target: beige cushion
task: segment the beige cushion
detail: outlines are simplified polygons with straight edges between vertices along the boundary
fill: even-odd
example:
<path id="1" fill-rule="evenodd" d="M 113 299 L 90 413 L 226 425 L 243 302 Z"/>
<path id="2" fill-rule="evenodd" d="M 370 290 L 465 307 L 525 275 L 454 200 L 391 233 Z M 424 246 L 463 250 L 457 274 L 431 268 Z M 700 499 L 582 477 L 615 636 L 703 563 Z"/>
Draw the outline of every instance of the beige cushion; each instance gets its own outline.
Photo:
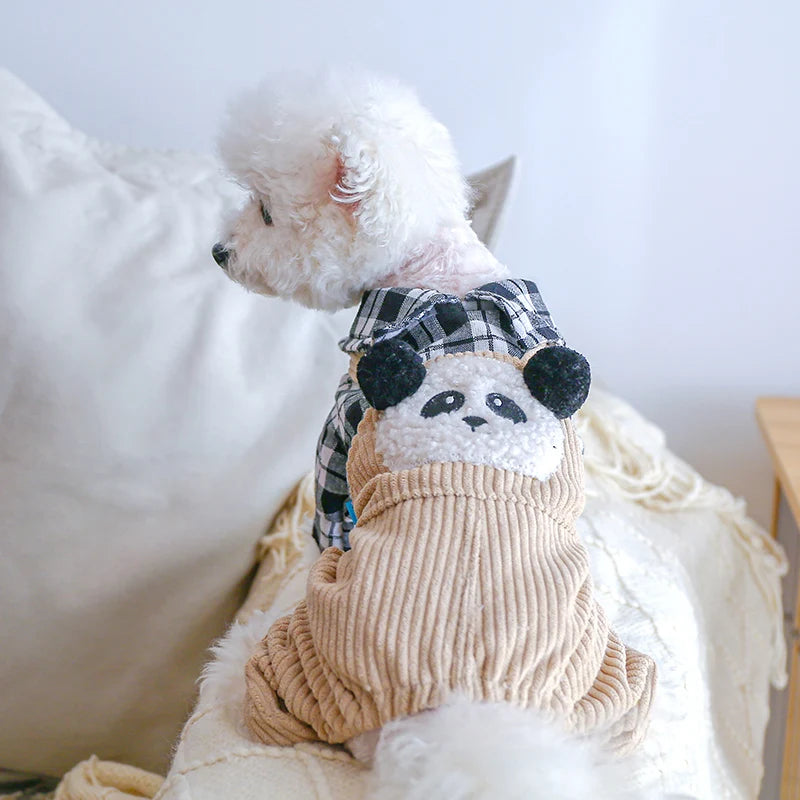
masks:
<path id="1" fill-rule="evenodd" d="M 248 294 L 227 280 L 209 255 L 222 214 L 239 199 L 211 158 L 114 148 L 86 139 L 8 73 L 0 73 L 0 234 L 6 254 L 0 260 L 0 608 L 0 766 L 59 774 L 92 753 L 159 771 L 166 769 L 172 744 L 193 704 L 196 679 L 211 641 L 223 632 L 242 599 L 254 561 L 254 545 L 296 479 L 313 466 L 315 442 L 345 363 L 335 344 L 348 321 Z"/>

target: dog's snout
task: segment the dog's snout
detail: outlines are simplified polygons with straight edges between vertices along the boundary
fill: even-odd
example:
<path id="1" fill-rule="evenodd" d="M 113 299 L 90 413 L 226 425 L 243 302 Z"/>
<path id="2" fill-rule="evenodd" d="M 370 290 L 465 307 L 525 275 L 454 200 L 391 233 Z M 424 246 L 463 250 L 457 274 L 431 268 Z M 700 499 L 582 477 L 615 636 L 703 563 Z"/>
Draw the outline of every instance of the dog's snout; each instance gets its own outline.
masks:
<path id="1" fill-rule="evenodd" d="M 474 431 L 479 427 L 487 423 L 487 420 L 481 417 L 475 416 L 467 416 L 463 418 L 464 422 L 469 425 L 472 431 Z"/>
<path id="2" fill-rule="evenodd" d="M 223 244 L 218 242 L 212 247 L 212 255 L 217 264 L 224 269 L 226 268 L 230 253 Z"/>

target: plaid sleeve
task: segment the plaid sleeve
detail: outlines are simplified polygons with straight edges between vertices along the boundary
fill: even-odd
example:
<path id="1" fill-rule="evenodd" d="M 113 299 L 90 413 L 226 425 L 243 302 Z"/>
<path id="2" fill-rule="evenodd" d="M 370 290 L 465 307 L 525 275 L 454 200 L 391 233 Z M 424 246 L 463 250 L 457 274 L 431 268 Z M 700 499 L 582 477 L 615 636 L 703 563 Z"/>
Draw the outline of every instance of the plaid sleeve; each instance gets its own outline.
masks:
<path id="1" fill-rule="evenodd" d="M 345 504 L 349 498 L 346 471 L 347 456 L 352 439 L 368 405 L 361 391 L 349 375 L 344 375 L 336 392 L 334 405 L 327 418 L 317 446 L 315 474 L 316 480 L 315 494 L 316 498 L 316 509 L 313 532 L 314 537 L 320 549 L 335 546 L 345 550 L 349 549 L 349 530 L 353 526 L 345 511 Z"/>

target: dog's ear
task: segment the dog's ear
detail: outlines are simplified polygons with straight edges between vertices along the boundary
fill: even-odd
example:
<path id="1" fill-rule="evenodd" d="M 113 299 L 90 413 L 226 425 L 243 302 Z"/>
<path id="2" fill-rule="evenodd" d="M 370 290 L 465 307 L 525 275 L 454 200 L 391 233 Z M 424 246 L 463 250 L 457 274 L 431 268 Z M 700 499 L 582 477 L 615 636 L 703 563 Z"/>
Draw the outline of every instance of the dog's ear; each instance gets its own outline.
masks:
<path id="1" fill-rule="evenodd" d="M 374 188 L 378 166 L 376 159 L 367 151 L 354 146 L 355 138 L 335 128 L 329 137 L 329 146 L 335 156 L 337 167 L 335 174 L 335 181 L 329 192 L 331 198 L 353 214 L 361 201 L 365 199 Z"/>
<path id="2" fill-rule="evenodd" d="M 355 225 L 365 237 L 384 248 L 406 252 L 410 244 L 430 238 L 443 226 L 464 220 L 469 203 L 470 191 L 462 175 L 451 139 L 445 127 L 432 118 L 410 91 L 388 84 L 383 86 L 381 96 L 372 95 L 358 107 L 359 113 L 345 116 L 333 126 L 328 135 L 327 146 L 336 159 L 335 181 L 329 190 L 330 197 L 351 213 Z"/>
<path id="3" fill-rule="evenodd" d="M 420 356 L 408 344 L 395 339 L 378 343 L 358 361 L 357 376 L 358 383 L 368 402 L 377 410 L 383 410 L 398 403 L 418 390 L 426 375 L 426 369 Z"/>
<path id="4" fill-rule="evenodd" d="M 565 419 L 575 413 L 584 403 L 588 395 L 591 379 L 590 367 L 584 356 L 564 346 L 550 346 L 537 351 L 526 363 L 523 372 L 525 382 L 534 397 L 560 419 Z"/>

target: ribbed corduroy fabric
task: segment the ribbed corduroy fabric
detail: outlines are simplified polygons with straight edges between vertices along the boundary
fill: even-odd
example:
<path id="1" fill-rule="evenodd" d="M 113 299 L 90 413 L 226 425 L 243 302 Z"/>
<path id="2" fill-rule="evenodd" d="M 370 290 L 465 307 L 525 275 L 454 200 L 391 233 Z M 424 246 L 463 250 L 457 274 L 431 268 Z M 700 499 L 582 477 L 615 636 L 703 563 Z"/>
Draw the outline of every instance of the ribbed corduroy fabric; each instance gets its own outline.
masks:
<path id="1" fill-rule="evenodd" d="M 625 647 L 611 630 L 593 595 L 587 552 L 577 538 L 574 523 L 584 504 L 581 448 L 570 421 L 564 421 L 565 455 L 557 472 L 545 481 L 488 466 L 463 463 L 436 463 L 397 473 L 387 472 L 375 450 L 376 411 L 370 409 L 360 425 L 349 455 L 348 476 L 358 520 L 347 554 L 329 547 L 310 571 L 306 597 L 293 614 L 276 621 L 247 666 L 246 723 L 264 743 L 286 745 L 309 739 L 340 743 L 395 718 L 438 706 L 456 693 L 478 701 L 503 701 L 540 710 L 578 733 L 604 728 L 614 749 L 623 754 L 637 744 L 644 732 L 655 681 L 655 665 L 649 657 Z"/>

